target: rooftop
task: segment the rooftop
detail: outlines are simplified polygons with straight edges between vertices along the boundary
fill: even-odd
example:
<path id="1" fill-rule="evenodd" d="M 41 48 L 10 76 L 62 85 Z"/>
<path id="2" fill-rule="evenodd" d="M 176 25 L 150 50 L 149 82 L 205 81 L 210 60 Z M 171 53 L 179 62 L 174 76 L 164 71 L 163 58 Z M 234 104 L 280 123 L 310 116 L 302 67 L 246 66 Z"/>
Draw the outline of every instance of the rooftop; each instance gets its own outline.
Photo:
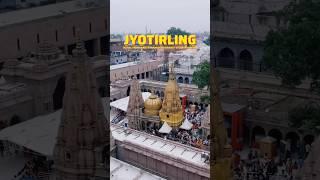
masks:
<path id="1" fill-rule="evenodd" d="M 124 162 L 117 159 L 111 157 L 110 160 L 110 176 L 111 180 L 119 180 L 128 179 L 129 176 L 131 178 L 129 179 L 140 180 L 164 180 L 164 179 L 158 176 L 152 174 L 148 172 L 143 170 Z"/>
<path id="2" fill-rule="evenodd" d="M 160 153 L 167 156 L 184 161 L 185 162 L 190 163 L 199 167 L 205 168 L 209 168 L 209 164 L 205 163 L 201 156 L 202 153 L 210 154 L 209 151 L 204 150 L 195 148 L 175 142 L 170 140 L 166 140 L 146 133 L 130 129 L 130 133 L 126 133 L 124 128 L 118 125 L 112 124 L 111 123 L 110 127 L 112 135 L 115 140 L 127 142 L 137 145 L 149 150 Z"/>
<path id="3" fill-rule="evenodd" d="M 140 65 L 146 63 L 156 62 L 158 60 L 149 60 L 145 62 L 140 61 L 134 62 L 129 62 L 115 65 L 111 65 L 110 67 L 110 70 L 113 70 L 127 67 L 131 66 Z"/>
<path id="4" fill-rule="evenodd" d="M 81 5 L 75 1 L 66 1 L 68 2 L 64 2 L 37 7 L 20 10 L 3 13 L 0 14 L 0 27 L 4 27 L 10 25 L 27 22 L 29 21 L 38 20 L 50 17 L 61 16 L 66 15 L 64 14 L 76 12 L 92 8 L 94 7 L 90 6 Z"/>

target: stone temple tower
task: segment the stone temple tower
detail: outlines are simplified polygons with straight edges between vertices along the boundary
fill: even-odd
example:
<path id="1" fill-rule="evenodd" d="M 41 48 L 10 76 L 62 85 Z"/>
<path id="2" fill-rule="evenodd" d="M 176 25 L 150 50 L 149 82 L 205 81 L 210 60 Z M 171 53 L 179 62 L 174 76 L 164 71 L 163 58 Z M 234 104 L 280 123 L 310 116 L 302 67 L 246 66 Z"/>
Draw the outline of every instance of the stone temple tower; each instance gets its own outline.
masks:
<path id="1" fill-rule="evenodd" d="M 102 149 L 106 147 L 109 139 L 109 132 L 107 129 L 107 121 L 104 112 L 101 99 L 100 99 L 96 85 L 96 79 L 84 47 L 83 43 L 79 40 L 73 52 L 73 55 L 71 59 L 72 64 L 66 78 L 66 87 L 63 102 L 63 108 L 60 125 L 57 138 L 57 142 L 54 151 L 54 165 L 56 180 L 87 180 L 95 176 L 98 166 L 103 162 Z"/>
<path id="2" fill-rule="evenodd" d="M 140 123 L 141 108 L 143 108 L 144 104 L 144 100 L 143 100 L 140 86 L 139 81 L 134 77 L 131 84 L 130 91 L 128 106 L 127 111 L 128 122 L 129 128 L 135 129 L 139 130 L 141 128 Z"/>

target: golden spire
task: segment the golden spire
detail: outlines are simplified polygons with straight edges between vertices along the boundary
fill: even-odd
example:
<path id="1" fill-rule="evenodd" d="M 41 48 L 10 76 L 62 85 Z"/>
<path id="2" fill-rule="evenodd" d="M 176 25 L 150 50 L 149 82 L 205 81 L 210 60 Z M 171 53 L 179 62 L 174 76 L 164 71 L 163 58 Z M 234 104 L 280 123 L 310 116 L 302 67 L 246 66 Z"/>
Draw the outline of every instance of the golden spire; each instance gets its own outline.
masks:
<path id="1" fill-rule="evenodd" d="M 160 118 L 162 122 L 166 122 L 172 127 L 179 127 L 181 124 L 183 120 L 183 112 L 179 94 L 179 88 L 177 84 L 173 68 L 173 64 L 170 64 L 169 73 L 169 79 L 165 89 L 163 102 L 162 104 L 162 108 L 160 111 Z"/>

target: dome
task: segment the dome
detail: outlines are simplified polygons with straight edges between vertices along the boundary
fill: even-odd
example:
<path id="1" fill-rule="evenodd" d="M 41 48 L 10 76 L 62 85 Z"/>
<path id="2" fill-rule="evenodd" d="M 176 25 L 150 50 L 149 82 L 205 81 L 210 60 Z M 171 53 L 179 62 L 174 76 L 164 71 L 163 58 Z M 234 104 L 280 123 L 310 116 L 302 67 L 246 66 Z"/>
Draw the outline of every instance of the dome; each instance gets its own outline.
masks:
<path id="1" fill-rule="evenodd" d="M 152 93 L 149 97 L 144 103 L 144 113 L 145 115 L 154 116 L 158 116 L 159 114 L 160 108 L 161 110 L 162 103 L 161 99 L 156 96 L 156 95 Z"/>

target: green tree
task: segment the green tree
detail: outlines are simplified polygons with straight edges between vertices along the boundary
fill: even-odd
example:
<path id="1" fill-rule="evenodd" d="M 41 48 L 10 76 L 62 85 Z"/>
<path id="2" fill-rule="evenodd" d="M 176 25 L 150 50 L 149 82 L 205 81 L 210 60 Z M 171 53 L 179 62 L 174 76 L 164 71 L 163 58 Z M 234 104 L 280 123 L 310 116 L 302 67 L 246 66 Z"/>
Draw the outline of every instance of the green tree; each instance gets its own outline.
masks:
<path id="1" fill-rule="evenodd" d="M 207 61 L 203 61 L 205 62 L 200 63 L 197 68 L 193 73 L 192 80 L 193 83 L 197 85 L 200 90 L 201 88 L 201 95 L 202 93 L 203 88 L 207 87 L 208 90 L 210 86 L 209 82 L 210 74 L 210 63 Z M 202 95 L 201 97 L 200 95 L 200 101 L 206 103 L 210 103 L 210 96 L 206 95 Z"/>
<path id="2" fill-rule="evenodd" d="M 190 35 L 190 33 L 179 28 L 173 27 L 169 28 L 167 31 L 167 35 L 172 35 L 170 36 L 179 35 Z"/>
<path id="3" fill-rule="evenodd" d="M 207 89 L 209 89 L 209 85 L 210 71 L 210 65 L 208 61 L 203 61 L 205 62 L 200 63 L 197 68 L 193 73 L 192 78 L 192 82 L 198 86 L 198 88 L 202 89 L 207 86 Z"/>
<path id="4" fill-rule="evenodd" d="M 313 130 L 317 131 L 318 129 L 316 128 L 320 126 L 320 106 L 317 104 L 309 104 L 303 107 L 299 107 L 295 108 L 289 112 L 289 119 L 291 127 L 304 129 Z"/>
<path id="5" fill-rule="evenodd" d="M 209 38 L 203 41 L 206 45 L 210 46 L 210 36 Z"/>
<path id="6" fill-rule="evenodd" d="M 317 90 L 320 92 L 320 47 L 320 1 L 318 0 L 310 1 L 312 0 L 302 0 L 297 3 L 291 3 L 281 11 L 276 13 L 278 17 L 286 22 L 286 28 L 278 28 L 277 30 L 269 32 L 266 38 L 264 52 L 264 61 L 273 72 L 277 76 L 281 78 L 283 84 L 292 87 L 299 85 L 303 80 L 307 78 L 312 80 L 310 87 L 311 90 Z"/>

